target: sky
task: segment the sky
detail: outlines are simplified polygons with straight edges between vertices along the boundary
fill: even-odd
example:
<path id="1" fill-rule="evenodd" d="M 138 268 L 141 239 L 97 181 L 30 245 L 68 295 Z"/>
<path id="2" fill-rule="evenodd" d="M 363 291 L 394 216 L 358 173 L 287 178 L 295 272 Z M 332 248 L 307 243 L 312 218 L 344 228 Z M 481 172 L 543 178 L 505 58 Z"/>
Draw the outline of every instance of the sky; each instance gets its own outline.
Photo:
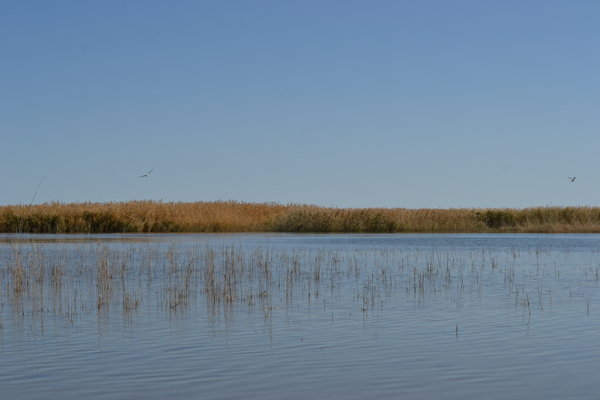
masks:
<path id="1" fill-rule="evenodd" d="M 466 208 L 600 205 L 600 6 L 598 1 L 286 1 L 0 1 L 0 205 L 57 202 L 116 202 L 133 200 L 274 202 L 340 207 Z"/>

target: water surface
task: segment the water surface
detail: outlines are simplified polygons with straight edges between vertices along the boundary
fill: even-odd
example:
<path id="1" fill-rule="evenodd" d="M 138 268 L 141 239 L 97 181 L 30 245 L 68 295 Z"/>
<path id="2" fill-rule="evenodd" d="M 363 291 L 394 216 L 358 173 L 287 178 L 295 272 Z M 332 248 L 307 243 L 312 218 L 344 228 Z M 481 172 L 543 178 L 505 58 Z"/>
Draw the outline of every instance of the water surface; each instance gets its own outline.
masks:
<path id="1" fill-rule="evenodd" d="M 196 235 L 0 235 L 0 386 L 4 397 L 25 399 L 184 398 L 394 398 L 417 399 L 595 398 L 600 388 L 595 374 L 600 366 L 600 251 L 600 235 L 296 235 L 284 234 Z"/>

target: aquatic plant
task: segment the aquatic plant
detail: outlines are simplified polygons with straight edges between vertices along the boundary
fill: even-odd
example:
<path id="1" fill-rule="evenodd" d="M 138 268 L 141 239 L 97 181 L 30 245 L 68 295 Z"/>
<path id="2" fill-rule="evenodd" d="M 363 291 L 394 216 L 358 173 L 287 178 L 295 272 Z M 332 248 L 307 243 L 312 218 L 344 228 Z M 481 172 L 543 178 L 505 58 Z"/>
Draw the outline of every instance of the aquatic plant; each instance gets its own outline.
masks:
<path id="1" fill-rule="evenodd" d="M 129 201 L 104 203 L 64 203 L 54 202 L 37 205 L 18 205 L 0 206 L 0 233 L 124 233 L 213 232 L 285 232 L 344 233 L 476 232 L 595 233 L 600 232 L 600 207 L 536 207 L 520 209 L 503 208 L 497 209 L 417 209 L 395 208 L 338 208 L 299 204 L 249 203 L 232 201 L 192 202 Z"/>

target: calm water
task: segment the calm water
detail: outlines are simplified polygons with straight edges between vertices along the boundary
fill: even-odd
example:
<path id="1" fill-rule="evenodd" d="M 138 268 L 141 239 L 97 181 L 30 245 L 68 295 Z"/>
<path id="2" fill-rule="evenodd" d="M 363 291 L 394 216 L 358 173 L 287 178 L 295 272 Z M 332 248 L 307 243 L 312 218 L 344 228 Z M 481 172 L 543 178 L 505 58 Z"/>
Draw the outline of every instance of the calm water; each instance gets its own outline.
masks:
<path id="1" fill-rule="evenodd" d="M 239 398 L 345 398 L 462 399 L 466 398 L 593 399 L 600 391 L 597 372 L 600 367 L 600 235 L 114 235 L 34 236 L 0 235 L 0 397 L 26 399 L 84 398 L 88 399 Z"/>

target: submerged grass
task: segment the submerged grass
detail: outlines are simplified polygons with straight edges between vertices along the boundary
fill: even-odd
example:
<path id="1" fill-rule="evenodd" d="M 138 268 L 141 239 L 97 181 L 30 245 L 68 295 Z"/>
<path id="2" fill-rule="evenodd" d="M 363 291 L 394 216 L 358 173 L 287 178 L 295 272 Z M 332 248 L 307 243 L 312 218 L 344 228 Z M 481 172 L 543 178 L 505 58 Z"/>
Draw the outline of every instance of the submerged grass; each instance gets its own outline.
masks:
<path id="1" fill-rule="evenodd" d="M 54 202 L 28 206 L 16 205 L 0 206 L 0 233 L 124 233 L 215 232 L 292 232 L 335 233 L 385 233 L 418 232 L 422 233 L 467 232 L 479 233 L 490 232 L 545 233 L 600 233 L 600 207 L 536 207 L 520 209 L 416 209 L 394 208 L 335 208 L 296 204 L 260 203 L 248 203 L 232 201 L 200 202 L 182 202 L 131 201 L 104 203 L 64 203 Z"/>

